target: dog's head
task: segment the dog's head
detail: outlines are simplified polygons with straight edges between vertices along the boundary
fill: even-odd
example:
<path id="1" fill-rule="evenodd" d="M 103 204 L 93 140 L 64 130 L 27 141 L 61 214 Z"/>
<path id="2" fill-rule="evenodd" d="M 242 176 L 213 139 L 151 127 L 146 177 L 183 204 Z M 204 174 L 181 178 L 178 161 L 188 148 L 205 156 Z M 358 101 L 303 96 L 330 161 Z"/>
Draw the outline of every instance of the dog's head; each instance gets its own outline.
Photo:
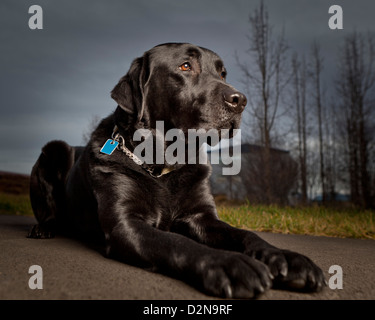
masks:
<path id="1" fill-rule="evenodd" d="M 190 129 L 228 129 L 232 130 L 240 127 L 241 114 L 245 107 L 247 102 L 245 95 L 241 93 L 226 83 L 226 70 L 222 61 L 219 56 L 210 50 L 189 44 L 170 43 L 157 46 L 147 52 L 141 57 L 134 60 L 128 72 L 119 82 L 111 92 L 112 97 L 122 109 L 145 128 L 155 128 L 156 121 L 164 121 L 166 131 L 173 128 L 181 129 L 185 134 Z"/>

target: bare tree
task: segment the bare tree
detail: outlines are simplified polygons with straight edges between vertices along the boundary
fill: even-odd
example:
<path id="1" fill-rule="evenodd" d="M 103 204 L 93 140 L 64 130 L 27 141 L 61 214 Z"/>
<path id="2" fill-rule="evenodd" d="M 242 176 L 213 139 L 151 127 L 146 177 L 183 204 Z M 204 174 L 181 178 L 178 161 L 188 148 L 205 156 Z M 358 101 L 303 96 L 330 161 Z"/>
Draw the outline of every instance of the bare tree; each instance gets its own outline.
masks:
<path id="1" fill-rule="evenodd" d="M 320 171 L 320 177 L 322 193 L 322 199 L 323 203 L 326 202 L 327 191 L 326 188 L 326 177 L 324 155 L 323 118 L 322 94 L 321 75 L 323 68 L 323 59 L 321 53 L 319 44 L 315 41 L 312 46 L 312 57 L 311 74 L 312 80 L 314 84 L 316 113 L 318 122 L 318 133 L 319 149 Z"/>
<path id="2" fill-rule="evenodd" d="M 256 128 L 257 136 L 254 140 L 262 146 L 262 158 L 264 170 L 264 202 L 271 202 L 272 196 L 272 188 L 273 178 L 271 174 L 271 148 L 273 145 L 273 135 L 276 120 L 280 114 L 280 103 L 282 94 L 289 80 L 286 58 L 286 54 L 288 47 L 283 32 L 275 38 L 273 35 L 273 29 L 269 22 L 268 10 L 261 0 L 259 5 L 249 17 L 250 29 L 250 33 L 248 37 L 249 44 L 249 48 L 247 52 L 249 56 L 249 63 L 239 61 L 237 56 L 237 62 L 243 73 L 243 84 L 246 86 L 249 99 L 248 119 L 254 119 L 255 123 L 247 122 L 250 127 Z"/>
<path id="3" fill-rule="evenodd" d="M 293 80 L 293 100 L 295 111 L 295 118 L 297 126 L 298 152 L 299 172 L 301 185 L 300 188 L 302 197 L 301 202 L 306 205 L 308 198 L 308 194 L 307 190 L 308 186 L 307 177 L 307 135 L 306 112 L 306 98 L 307 76 L 307 69 L 304 57 L 301 62 L 298 59 L 297 54 L 294 54 L 292 60 Z"/>
<path id="4" fill-rule="evenodd" d="M 349 172 L 351 197 L 354 204 L 365 207 L 369 207 L 375 205 L 372 196 L 375 191 L 371 190 L 372 182 L 370 167 L 371 146 L 374 142 L 374 124 L 373 111 L 374 107 L 373 92 L 375 80 L 375 67 L 374 62 L 375 56 L 374 37 L 370 35 L 366 37 L 355 32 L 345 38 L 344 45 L 341 51 L 338 80 L 337 78 L 337 92 L 341 99 L 340 107 L 344 116 L 342 124 L 345 126 L 347 145 L 348 163 L 347 167 Z"/>
<path id="5" fill-rule="evenodd" d="M 325 158 L 325 167 L 326 189 L 328 193 L 330 201 L 335 199 L 338 184 L 337 175 L 339 163 L 338 158 L 338 148 L 339 140 L 337 134 L 337 116 L 335 110 L 335 103 L 332 101 L 327 107 L 324 112 L 325 138 L 324 150 Z"/>

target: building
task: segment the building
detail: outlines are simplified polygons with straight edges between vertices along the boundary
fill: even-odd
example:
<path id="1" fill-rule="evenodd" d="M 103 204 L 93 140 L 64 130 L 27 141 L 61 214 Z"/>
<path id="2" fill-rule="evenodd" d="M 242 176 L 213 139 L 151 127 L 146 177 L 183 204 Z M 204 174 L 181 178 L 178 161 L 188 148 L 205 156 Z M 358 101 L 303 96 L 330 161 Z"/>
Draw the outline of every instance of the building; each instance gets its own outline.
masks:
<path id="1" fill-rule="evenodd" d="M 218 148 L 208 149 L 208 155 L 209 159 L 221 159 L 217 165 L 211 161 L 213 171 L 210 180 L 212 193 L 216 196 L 221 195 L 232 200 L 243 200 L 247 199 L 252 202 L 269 202 L 281 204 L 288 204 L 290 196 L 296 186 L 298 170 L 297 164 L 290 155 L 289 151 L 273 148 L 270 149 L 269 159 L 270 164 L 269 180 L 266 179 L 265 164 L 265 148 L 261 146 L 250 144 L 243 144 L 223 149 Z M 223 163 L 222 158 L 225 154 L 230 156 L 233 161 L 239 161 L 241 165 L 241 169 L 239 173 L 235 175 L 223 175 L 223 168 L 229 167 Z M 269 190 L 268 198 L 266 198 L 265 191 L 267 187 Z"/>

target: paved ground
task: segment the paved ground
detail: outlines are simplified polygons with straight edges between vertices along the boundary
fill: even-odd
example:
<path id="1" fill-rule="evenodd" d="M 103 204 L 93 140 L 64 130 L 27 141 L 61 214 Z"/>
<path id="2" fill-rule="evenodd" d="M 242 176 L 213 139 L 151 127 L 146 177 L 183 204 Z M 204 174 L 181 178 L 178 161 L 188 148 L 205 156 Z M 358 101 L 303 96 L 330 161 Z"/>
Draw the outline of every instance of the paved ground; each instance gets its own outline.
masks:
<path id="1" fill-rule="evenodd" d="M 0 299 L 185 299 L 213 299 L 192 288 L 183 282 L 104 258 L 100 253 L 74 240 L 58 237 L 54 239 L 44 240 L 26 239 L 27 230 L 36 222 L 32 217 L 6 216 L 0 216 Z M 259 299 L 375 299 L 375 240 L 340 239 L 336 238 L 258 233 L 265 239 L 274 245 L 304 253 L 314 260 L 325 272 L 327 279 L 331 276 L 328 272 L 330 265 L 340 265 L 343 270 L 343 290 L 332 290 L 328 287 L 318 294 L 308 294 L 296 293 L 279 290 L 270 290 Z M 43 290 L 31 290 L 28 285 L 31 276 L 28 272 L 30 265 L 38 265 L 42 267 L 43 273 Z"/>

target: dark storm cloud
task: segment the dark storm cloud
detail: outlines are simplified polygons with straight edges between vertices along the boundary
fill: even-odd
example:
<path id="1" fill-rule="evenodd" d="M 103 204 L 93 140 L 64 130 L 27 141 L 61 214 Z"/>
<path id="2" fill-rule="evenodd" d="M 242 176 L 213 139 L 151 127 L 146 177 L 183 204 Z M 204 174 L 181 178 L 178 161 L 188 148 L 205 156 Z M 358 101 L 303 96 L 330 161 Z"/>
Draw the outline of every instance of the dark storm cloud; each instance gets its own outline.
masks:
<path id="1" fill-rule="evenodd" d="M 189 42 L 209 48 L 218 53 L 223 59 L 229 72 L 228 81 L 240 89 L 240 71 L 235 63 L 234 52 L 238 53 L 241 59 L 246 59 L 248 24 L 249 13 L 258 5 L 259 1 L 241 0 L 226 1 L 222 0 L 208 1 L 199 0 L 181 1 L 164 0 L 108 1 L 48 1 L 2 0 L 0 4 L 0 39 L 1 43 L 0 62 L 1 71 L 0 102 L 0 169 L 28 173 L 43 144 L 52 139 L 63 139 L 74 145 L 80 144 L 85 131 L 93 115 L 105 116 L 114 110 L 116 104 L 111 99 L 109 93 L 120 77 L 125 74 L 132 60 L 154 45 L 166 42 Z M 346 33 L 353 30 L 373 30 L 372 15 L 374 5 L 372 0 L 344 1 L 270 0 L 267 3 L 275 34 L 283 28 L 292 50 L 307 52 L 314 39 L 321 41 L 328 72 L 335 61 L 337 45 Z M 328 9 L 331 4 L 342 4 L 344 11 L 344 30 L 337 32 L 328 29 Z M 43 8 L 44 30 L 30 30 L 28 26 L 28 7 L 37 3 Z"/>

